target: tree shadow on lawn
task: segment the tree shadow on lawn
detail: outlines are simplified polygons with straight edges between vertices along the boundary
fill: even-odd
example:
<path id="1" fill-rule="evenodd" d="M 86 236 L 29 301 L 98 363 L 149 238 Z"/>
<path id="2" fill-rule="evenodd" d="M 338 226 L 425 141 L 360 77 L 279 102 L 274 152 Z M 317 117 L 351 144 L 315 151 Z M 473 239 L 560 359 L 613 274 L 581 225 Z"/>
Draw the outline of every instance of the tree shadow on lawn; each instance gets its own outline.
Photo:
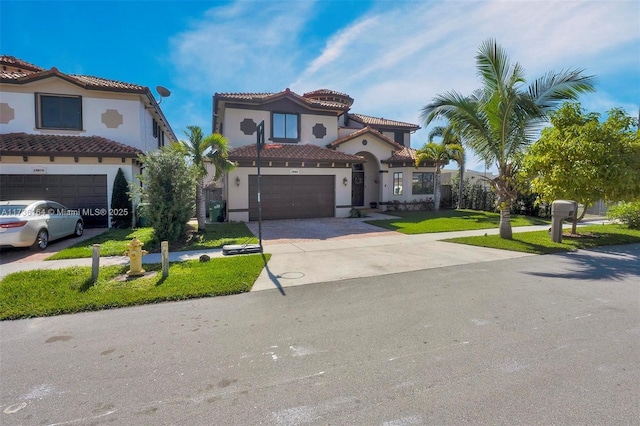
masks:
<path id="1" fill-rule="evenodd" d="M 618 246 L 609 246 L 590 249 L 585 249 L 574 252 L 570 252 L 554 255 L 565 258 L 567 262 L 574 266 L 574 270 L 567 270 L 564 272 L 525 272 L 526 274 L 543 277 L 552 278 L 560 278 L 594 280 L 613 280 L 620 281 L 630 276 L 640 277 L 640 244 L 630 244 Z"/>

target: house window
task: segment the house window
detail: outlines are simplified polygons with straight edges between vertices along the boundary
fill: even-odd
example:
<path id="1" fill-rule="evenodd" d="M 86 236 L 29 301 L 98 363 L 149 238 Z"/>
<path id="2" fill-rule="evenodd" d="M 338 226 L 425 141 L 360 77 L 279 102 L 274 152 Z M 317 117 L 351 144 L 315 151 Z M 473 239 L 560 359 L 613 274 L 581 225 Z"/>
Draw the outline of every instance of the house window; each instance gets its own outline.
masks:
<path id="1" fill-rule="evenodd" d="M 284 142 L 297 142 L 299 139 L 299 118 L 298 114 L 274 113 L 272 115 L 272 139 Z"/>
<path id="2" fill-rule="evenodd" d="M 73 96 L 46 94 L 36 93 L 36 128 L 82 130 L 82 100 L 81 96 Z"/>
<path id="3" fill-rule="evenodd" d="M 434 193 L 434 172 L 414 172 L 412 178 L 412 195 L 430 194 Z"/>
<path id="4" fill-rule="evenodd" d="M 401 145 L 405 146 L 404 139 L 404 132 L 399 131 L 395 131 L 394 134 L 394 141 Z"/>
<path id="5" fill-rule="evenodd" d="M 395 172 L 393 175 L 393 190 L 394 195 L 402 195 L 403 193 L 403 173 L 401 172 Z"/>

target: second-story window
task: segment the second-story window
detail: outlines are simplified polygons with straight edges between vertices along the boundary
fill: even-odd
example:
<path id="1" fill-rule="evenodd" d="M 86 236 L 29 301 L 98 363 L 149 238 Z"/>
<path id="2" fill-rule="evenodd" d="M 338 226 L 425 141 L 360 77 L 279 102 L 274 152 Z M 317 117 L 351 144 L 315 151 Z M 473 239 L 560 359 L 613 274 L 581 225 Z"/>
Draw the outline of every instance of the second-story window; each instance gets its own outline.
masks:
<path id="1" fill-rule="evenodd" d="M 299 114 L 279 113 L 272 113 L 272 139 L 277 141 L 286 142 L 297 142 L 299 139 Z"/>
<path id="2" fill-rule="evenodd" d="M 399 131 L 395 131 L 394 134 L 394 141 L 404 146 L 405 144 L 404 138 L 405 134 L 404 132 Z"/>
<path id="3" fill-rule="evenodd" d="M 81 96 L 71 96 L 64 95 L 36 93 L 36 127 L 48 129 L 63 129 L 82 130 L 82 100 Z"/>

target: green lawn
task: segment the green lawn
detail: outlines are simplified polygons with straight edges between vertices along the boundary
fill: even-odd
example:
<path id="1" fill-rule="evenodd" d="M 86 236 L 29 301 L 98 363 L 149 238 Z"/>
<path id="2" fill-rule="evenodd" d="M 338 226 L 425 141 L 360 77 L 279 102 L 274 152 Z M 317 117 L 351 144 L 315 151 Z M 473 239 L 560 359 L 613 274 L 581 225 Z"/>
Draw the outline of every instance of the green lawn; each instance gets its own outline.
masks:
<path id="1" fill-rule="evenodd" d="M 591 225 L 577 228 L 578 236 L 563 236 L 562 243 L 553 243 L 547 230 L 543 231 L 513 233 L 513 240 L 505 240 L 496 235 L 465 237 L 446 239 L 444 241 L 492 248 L 538 254 L 546 254 L 586 249 L 601 246 L 640 243 L 640 230 L 631 230 L 622 225 L 614 224 L 607 225 Z"/>
<path id="2" fill-rule="evenodd" d="M 111 229 L 97 236 L 83 241 L 61 251 L 47 258 L 46 260 L 53 260 L 79 258 L 88 258 L 92 257 L 92 244 L 100 244 L 100 256 L 120 256 L 127 250 L 126 245 L 135 237 L 142 241 L 144 249 L 151 253 L 160 253 L 160 242 L 153 239 L 153 228 L 147 228 L 134 229 Z M 201 250 L 221 247 L 227 244 L 257 243 L 258 241 L 244 223 L 217 223 L 215 224 L 207 224 L 204 233 L 192 232 L 186 240 L 170 244 L 170 251 Z"/>
<path id="3" fill-rule="evenodd" d="M 443 210 L 439 211 L 397 212 L 389 212 L 395 216 L 399 216 L 399 219 L 377 220 L 367 221 L 366 223 L 406 234 L 417 234 L 495 228 L 499 227 L 500 217 L 498 213 L 470 210 Z M 535 225 L 546 225 L 551 223 L 547 220 L 519 215 L 511 215 L 511 222 L 513 227 Z"/>
<path id="4" fill-rule="evenodd" d="M 98 282 L 91 284 L 91 267 L 78 267 L 56 270 L 43 270 L 27 271 L 10 274 L 0 281 L 0 320 L 55 315 L 169 301 L 240 293 L 249 291 L 270 257 L 266 255 L 250 255 L 225 258 L 215 258 L 208 262 L 190 261 L 171 263 L 168 277 L 163 280 L 160 272 L 154 277 L 137 278 L 128 281 L 115 279 L 123 276 L 130 267 L 124 266 L 101 267 Z M 146 271 L 161 271 L 161 264 L 150 265 L 144 264 Z"/>

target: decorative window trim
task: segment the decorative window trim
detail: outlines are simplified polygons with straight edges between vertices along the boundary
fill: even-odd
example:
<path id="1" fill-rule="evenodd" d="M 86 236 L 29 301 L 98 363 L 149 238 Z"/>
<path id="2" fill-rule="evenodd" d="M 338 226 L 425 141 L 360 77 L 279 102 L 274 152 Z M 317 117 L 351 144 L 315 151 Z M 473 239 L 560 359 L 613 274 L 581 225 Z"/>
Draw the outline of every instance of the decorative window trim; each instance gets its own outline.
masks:
<path id="1" fill-rule="evenodd" d="M 78 95 L 69 95 L 37 92 L 34 93 L 35 99 L 35 113 L 36 129 L 43 129 L 66 130 L 72 130 L 83 131 L 83 107 L 82 96 Z M 43 114 L 43 99 L 54 99 L 55 97 L 61 101 L 63 99 L 70 99 L 78 101 L 78 125 L 66 125 L 68 126 L 61 125 L 60 121 L 56 125 L 44 123 Z"/>

